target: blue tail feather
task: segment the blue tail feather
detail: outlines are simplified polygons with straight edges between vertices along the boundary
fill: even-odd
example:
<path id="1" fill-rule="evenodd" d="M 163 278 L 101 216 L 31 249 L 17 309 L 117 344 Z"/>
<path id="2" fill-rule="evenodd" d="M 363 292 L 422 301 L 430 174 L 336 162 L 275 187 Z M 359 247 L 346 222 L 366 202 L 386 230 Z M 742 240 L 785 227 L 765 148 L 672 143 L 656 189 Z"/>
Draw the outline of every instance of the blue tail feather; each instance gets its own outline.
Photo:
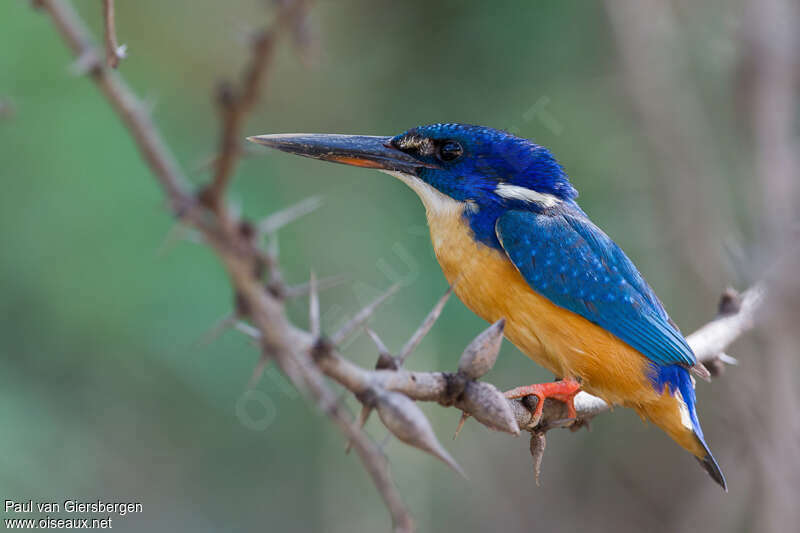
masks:
<path id="1" fill-rule="evenodd" d="M 716 482 L 727 492 L 727 484 L 722 472 L 705 440 L 696 412 L 696 400 L 694 388 L 690 375 L 687 369 L 679 365 L 670 365 L 664 366 L 654 365 L 654 371 L 650 378 L 656 391 L 662 392 L 667 388 L 672 395 L 679 392 L 688 410 L 693 431 L 695 436 L 706 452 L 703 458 L 697 457 L 698 462 L 712 478 Z"/>

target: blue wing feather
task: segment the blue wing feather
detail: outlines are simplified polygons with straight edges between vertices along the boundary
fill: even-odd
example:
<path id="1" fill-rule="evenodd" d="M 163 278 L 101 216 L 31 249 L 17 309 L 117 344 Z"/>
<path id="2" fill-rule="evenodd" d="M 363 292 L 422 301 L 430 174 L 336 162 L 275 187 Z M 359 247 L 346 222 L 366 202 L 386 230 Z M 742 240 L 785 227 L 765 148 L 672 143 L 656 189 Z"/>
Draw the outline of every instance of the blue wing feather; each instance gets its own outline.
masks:
<path id="1" fill-rule="evenodd" d="M 695 365 L 696 359 L 685 339 L 668 316 L 661 303 L 630 260 L 619 247 L 580 211 L 549 214 L 517 210 L 511 210 L 498 217 L 495 230 L 504 250 L 531 287 L 557 305 L 576 313 L 612 333 L 658 365 Z"/>

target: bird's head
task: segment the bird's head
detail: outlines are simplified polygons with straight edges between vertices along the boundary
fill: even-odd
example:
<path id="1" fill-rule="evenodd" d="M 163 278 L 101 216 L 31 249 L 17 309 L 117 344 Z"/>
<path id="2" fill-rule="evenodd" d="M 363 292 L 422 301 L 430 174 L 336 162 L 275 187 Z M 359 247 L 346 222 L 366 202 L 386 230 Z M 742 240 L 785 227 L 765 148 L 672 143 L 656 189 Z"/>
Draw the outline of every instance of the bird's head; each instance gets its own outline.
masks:
<path id="1" fill-rule="evenodd" d="M 485 127 L 459 124 L 434 124 L 414 128 L 393 137 L 358 136 L 323 134 L 284 134 L 249 137 L 251 141 L 294 154 L 351 165 L 378 169 L 396 176 L 413 188 L 430 210 L 453 205 L 451 201 L 468 205 L 473 212 L 488 211 L 524 205 L 534 209 L 545 209 L 575 198 L 577 194 L 560 165 L 546 148 L 503 131 Z"/>

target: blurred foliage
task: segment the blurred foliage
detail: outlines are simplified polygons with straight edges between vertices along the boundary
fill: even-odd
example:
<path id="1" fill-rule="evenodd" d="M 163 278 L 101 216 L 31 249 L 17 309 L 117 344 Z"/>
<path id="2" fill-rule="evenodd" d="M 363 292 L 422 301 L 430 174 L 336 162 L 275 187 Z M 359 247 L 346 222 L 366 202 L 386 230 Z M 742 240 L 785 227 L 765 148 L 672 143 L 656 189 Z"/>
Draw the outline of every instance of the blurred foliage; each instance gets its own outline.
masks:
<path id="1" fill-rule="evenodd" d="M 241 397 L 258 354 L 243 336 L 229 331 L 208 345 L 199 342 L 215 321 L 230 311 L 232 298 L 224 273 L 209 250 L 192 243 L 163 244 L 172 222 L 159 191 L 125 129 L 89 80 L 69 74 L 70 57 L 48 20 L 23 1 L 0 2 L 0 97 L 14 103 L 15 116 L 1 119 L 0 270 L 2 365 L 0 376 L 0 491 L 13 499 L 93 498 L 142 501 L 145 513 L 118 520 L 121 530 L 226 531 L 385 531 L 389 518 L 355 456 L 343 454 L 342 436 L 296 395 L 274 369 L 267 371 L 253 402 Z M 248 134 L 299 131 L 394 134 L 421 123 L 456 121 L 507 128 L 553 149 L 580 190 L 582 206 L 636 261 L 682 328 L 690 331 L 714 314 L 714 295 L 736 278 L 724 269 L 712 288 L 683 277 L 672 258 L 676 244 L 664 241 L 660 227 L 675 222 L 652 217 L 655 195 L 644 141 L 628 104 L 610 28 L 600 2 L 319 1 L 311 13 L 312 44 L 304 53 L 284 40 L 270 75 L 268 89 L 247 128 Z M 722 382 L 698 390 L 705 429 L 733 491 L 725 497 L 679 447 L 623 409 L 595 421 L 593 433 L 551 432 L 539 489 L 534 484 L 526 442 L 469 423 L 457 442 L 447 440 L 458 419 L 457 412 L 424 405 L 442 439 L 471 477 L 467 483 L 428 456 L 390 441 L 387 447 L 397 482 L 423 531 L 545 530 L 668 531 L 691 529 L 701 515 L 704 531 L 731 531 L 747 517 L 748 475 L 724 399 L 731 389 Z M 323 294 L 323 318 L 329 331 L 399 276 L 406 286 L 377 316 L 372 326 L 397 350 L 446 286 L 426 236 L 423 208 L 409 189 L 377 173 L 266 153 L 241 162 L 230 200 L 254 219 L 315 193 L 324 196 L 324 207 L 282 231 L 280 245 L 286 277 L 299 284 L 314 270 L 320 276 L 347 273 L 349 282 Z M 118 37 L 130 50 L 120 71 L 153 106 L 154 119 L 197 184 L 208 178 L 201 165 L 215 150 L 217 122 L 211 95 L 219 78 L 236 75 L 247 55 L 245 34 L 271 20 L 271 11 L 255 0 L 232 2 L 143 0 L 117 3 Z M 735 59 L 736 17 L 719 17 L 712 5 L 684 5 L 678 16 L 716 132 L 726 179 L 715 198 L 726 217 L 718 247 L 708 252 L 723 265 L 722 243 L 748 222 L 746 168 L 736 172 L 743 157 L 727 84 Z M 483 324 L 454 299 L 408 365 L 416 369 L 454 370 L 459 352 Z M 552 378 L 507 344 L 489 380 L 503 388 Z M 347 350 L 356 362 L 371 365 L 376 355 L 368 340 L 359 337 Z M 97 36 L 101 29 L 99 2 L 76 2 Z M 265 430 L 248 429 L 236 412 L 244 406 L 252 417 L 275 415 Z M 303 322 L 306 304 L 297 301 L 290 311 Z M 379 441 L 386 431 L 372 422 L 368 428 Z M 739 372 L 751 371 L 744 348 Z"/>

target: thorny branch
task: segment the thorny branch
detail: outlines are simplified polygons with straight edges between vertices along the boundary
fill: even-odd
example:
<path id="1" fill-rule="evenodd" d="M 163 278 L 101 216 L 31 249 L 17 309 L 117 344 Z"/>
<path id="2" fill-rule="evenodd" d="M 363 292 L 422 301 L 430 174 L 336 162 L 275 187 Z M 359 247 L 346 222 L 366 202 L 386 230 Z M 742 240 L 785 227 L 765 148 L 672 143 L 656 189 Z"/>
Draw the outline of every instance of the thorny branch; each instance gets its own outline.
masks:
<path id="1" fill-rule="evenodd" d="M 179 220 L 196 228 L 225 265 L 243 309 L 266 339 L 262 344 L 262 351 L 274 360 L 298 389 L 307 393 L 340 428 L 360 457 L 391 514 L 395 531 L 414 531 L 413 522 L 392 480 L 383 454 L 354 423 L 350 416 L 336 403 L 336 397 L 313 366 L 299 364 L 303 351 L 309 346 L 295 343 L 293 329 L 286 319 L 282 301 L 265 288 L 260 276 L 268 262 L 257 248 L 248 232 L 235 230 L 246 226 L 221 217 L 230 217 L 227 213 L 210 213 L 199 204 L 188 185 L 188 181 L 154 126 L 145 106 L 134 94 L 117 73 L 103 68 L 97 51 L 83 22 L 66 0 L 34 0 L 33 5 L 44 10 L 49 14 L 62 37 L 77 58 L 90 64 L 90 68 L 86 70 L 130 131 L 143 157 L 165 192 L 171 209 Z"/>
<path id="2" fill-rule="evenodd" d="M 561 403 L 546 401 L 541 419 L 532 420 L 530 398 L 507 400 L 493 385 L 478 380 L 493 367 L 501 344 L 504 321 L 499 321 L 477 336 L 463 352 L 456 372 L 412 372 L 401 367 L 403 362 L 430 328 L 444 305 L 445 295 L 395 359 L 373 331 L 369 334 L 378 344 L 381 355 L 376 370 L 366 370 L 343 357 L 335 346 L 363 325 L 394 289 L 368 306 L 328 340 L 319 334 L 319 282 L 314 278 L 302 289 L 285 286 L 277 272 L 277 252 L 267 253 L 256 246 L 261 232 L 252 224 L 220 208 L 238 156 L 238 140 L 245 115 L 255 103 L 271 57 L 276 32 L 282 24 L 294 24 L 285 18 L 295 11 L 290 0 L 283 1 L 274 27 L 257 35 L 252 60 L 245 73 L 242 88 L 225 101 L 221 149 L 213 183 L 197 197 L 192 192 L 183 173 L 157 131 L 145 107 L 116 72 L 104 67 L 84 25 L 66 0 L 34 0 L 34 5 L 45 10 L 78 60 L 129 129 L 145 161 L 164 190 L 171 209 L 180 222 L 194 228 L 223 263 L 229 275 L 235 293 L 235 319 L 223 319 L 223 324 L 250 322 L 253 326 L 238 328 L 258 341 L 264 358 L 274 361 L 300 391 L 309 396 L 339 428 L 358 454 L 390 512 L 396 532 L 414 531 L 414 524 L 391 479 L 385 456 L 339 403 L 325 376 L 352 392 L 368 412 L 375 408 L 384 425 L 400 440 L 435 455 L 460 472 L 460 468 L 436 439 L 431 426 L 414 401 L 431 401 L 458 408 L 492 429 L 518 434 L 521 429 L 532 431 L 531 449 L 538 466 L 544 446 L 543 433 L 548 429 L 564 425 L 565 409 Z M 751 327 L 765 292 L 757 285 L 740 296 L 729 294 L 721 306 L 719 316 L 687 338 L 700 359 L 719 373 L 727 346 Z M 300 328 L 288 321 L 283 300 L 291 294 L 309 293 L 311 332 Z M 579 421 L 585 421 L 609 408 L 601 399 L 580 392 L 575 401 Z M 309 209 L 308 205 L 287 210 L 288 215 L 273 218 L 264 223 L 271 233 Z"/>
<path id="3" fill-rule="evenodd" d="M 342 356 L 331 342 L 317 342 L 314 349 L 314 358 L 321 371 L 358 396 L 372 396 L 381 389 L 398 392 L 418 401 L 430 401 L 457 408 L 474 416 L 486 426 L 516 435 L 521 430 L 543 430 L 564 426 L 566 411 L 563 403 L 547 399 L 543 414 L 538 421 L 533 419 L 531 412 L 537 401 L 535 397 L 509 400 L 500 395 L 502 401 L 486 400 L 483 395 L 491 395 L 488 387 L 497 390 L 487 383 L 475 381 L 491 369 L 499 351 L 499 343 L 493 343 L 502 338 L 503 325 L 502 321 L 491 326 L 474 340 L 461 356 L 458 372 L 414 372 L 399 368 L 382 368 L 370 371 L 354 364 Z M 720 376 L 726 364 L 735 364 L 736 360 L 725 354 L 726 350 L 740 335 L 753 328 L 757 312 L 765 297 L 765 288 L 759 284 L 740 294 L 728 289 L 721 299 L 719 315 L 686 338 L 700 361 L 709 367 L 713 376 Z M 574 400 L 579 424 L 611 408 L 604 401 L 585 392 L 580 392 Z M 312 341 L 312 337 L 304 331 L 296 331 L 306 344 Z M 376 307 L 374 302 L 365 308 L 372 314 Z M 257 339 L 261 335 L 251 329 L 248 334 Z M 509 411 L 502 405 L 508 403 Z M 471 390 L 472 385 L 481 389 Z M 384 347 L 378 351 L 386 353 Z M 492 409 L 488 414 L 484 409 Z"/>
<path id="4" fill-rule="evenodd" d="M 107 65 L 112 68 L 117 68 L 119 64 L 120 59 L 124 58 L 126 49 L 125 46 L 119 46 L 116 35 L 115 12 L 114 0 L 103 0 L 103 12 L 105 28 L 105 37 L 106 57 Z"/>

